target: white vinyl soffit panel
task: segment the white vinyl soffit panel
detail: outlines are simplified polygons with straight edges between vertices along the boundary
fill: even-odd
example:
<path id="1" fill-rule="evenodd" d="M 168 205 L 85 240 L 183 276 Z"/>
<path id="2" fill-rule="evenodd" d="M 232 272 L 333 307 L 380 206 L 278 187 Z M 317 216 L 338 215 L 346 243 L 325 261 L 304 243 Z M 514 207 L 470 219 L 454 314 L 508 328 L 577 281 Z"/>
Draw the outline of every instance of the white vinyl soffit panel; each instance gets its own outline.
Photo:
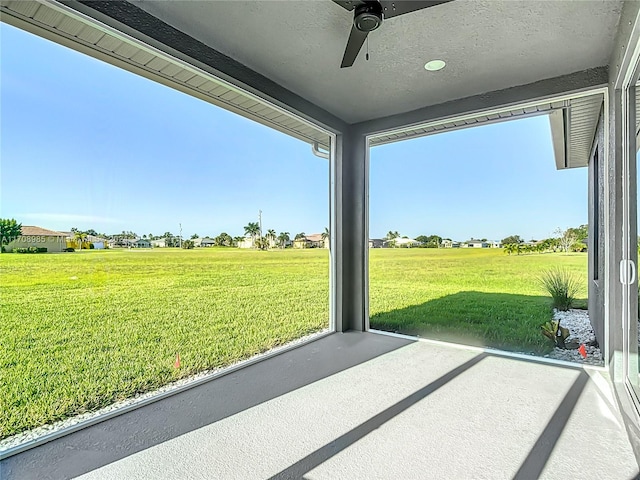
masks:
<path id="1" fill-rule="evenodd" d="M 1 0 L 0 5 L 0 17 L 2 21 L 134 73 L 188 94 L 287 134 L 312 145 L 316 144 L 324 149 L 329 150 L 330 138 L 328 134 L 293 116 L 196 68 L 183 63 L 150 47 L 141 44 L 118 33 L 55 6 L 28 0 Z"/>
<path id="2" fill-rule="evenodd" d="M 558 169 L 582 167 L 587 166 L 591 149 L 603 102 L 603 96 L 600 92 L 595 94 L 577 96 L 569 99 L 544 101 L 528 106 L 508 108 L 489 113 L 473 115 L 466 115 L 462 117 L 449 119 L 443 119 L 425 124 L 372 136 L 369 141 L 371 146 L 382 145 L 408 139 L 417 138 L 442 132 L 540 115 L 549 115 L 557 167 Z"/>

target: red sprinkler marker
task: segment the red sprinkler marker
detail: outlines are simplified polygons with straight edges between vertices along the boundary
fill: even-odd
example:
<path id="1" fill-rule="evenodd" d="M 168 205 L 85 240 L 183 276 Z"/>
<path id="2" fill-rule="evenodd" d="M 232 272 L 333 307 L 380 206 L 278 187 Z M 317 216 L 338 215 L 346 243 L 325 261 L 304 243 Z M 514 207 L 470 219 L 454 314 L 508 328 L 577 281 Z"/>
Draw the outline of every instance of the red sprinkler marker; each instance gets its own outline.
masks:
<path id="1" fill-rule="evenodd" d="M 179 353 L 176 356 L 176 358 L 174 364 L 174 368 L 179 369 L 181 364 L 180 356 Z"/>
<path id="2" fill-rule="evenodd" d="M 586 358 L 587 356 L 587 354 L 586 349 L 584 344 L 581 344 L 579 348 L 578 347 L 578 351 L 583 358 Z"/>

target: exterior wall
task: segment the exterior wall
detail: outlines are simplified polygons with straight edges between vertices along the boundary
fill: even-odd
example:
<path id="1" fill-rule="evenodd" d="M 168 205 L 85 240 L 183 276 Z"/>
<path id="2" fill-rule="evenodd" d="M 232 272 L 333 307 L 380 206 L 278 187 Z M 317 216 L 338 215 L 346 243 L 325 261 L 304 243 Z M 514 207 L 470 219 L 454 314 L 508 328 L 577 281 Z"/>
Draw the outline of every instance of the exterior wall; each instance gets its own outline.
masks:
<path id="1" fill-rule="evenodd" d="M 7 252 L 11 252 L 16 248 L 41 247 L 47 248 L 47 252 L 62 252 L 66 247 L 66 238 L 63 236 L 48 236 L 40 235 L 36 236 L 21 236 L 4 247 Z"/>
<path id="2" fill-rule="evenodd" d="M 309 245 L 308 244 L 307 240 L 303 239 L 299 239 L 301 240 L 295 240 L 293 243 L 293 248 L 303 249 L 304 248 L 308 248 Z"/>
<path id="3" fill-rule="evenodd" d="M 254 246 L 254 244 L 253 239 L 249 238 L 245 238 L 245 239 L 237 243 L 238 248 L 253 248 Z"/>
<path id="4" fill-rule="evenodd" d="M 605 154 L 604 135 L 604 117 L 602 113 L 597 128 L 592 152 L 588 167 L 588 223 L 589 227 L 588 236 L 588 302 L 589 318 L 600 346 L 605 344 L 604 303 L 604 281 L 605 271 L 604 267 L 605 251 L 604 213 L 605 197 L 605 173 L 604 158 Z"/>

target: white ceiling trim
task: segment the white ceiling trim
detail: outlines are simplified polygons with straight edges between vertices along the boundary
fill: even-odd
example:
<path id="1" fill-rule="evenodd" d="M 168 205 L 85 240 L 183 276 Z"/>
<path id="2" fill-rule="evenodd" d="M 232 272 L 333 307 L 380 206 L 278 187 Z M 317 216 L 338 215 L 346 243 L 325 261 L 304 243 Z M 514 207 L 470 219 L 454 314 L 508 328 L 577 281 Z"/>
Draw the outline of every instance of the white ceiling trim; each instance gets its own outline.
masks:
<path id="1" fill-rule="evenodd" d="M 369 145 L 374 146 L 392 143 L 399 141 L 431 135 L 442 132 L 540 115 L 548 115 L 554 112 L 570 112 L 572 107 L 583 114 L 576 118 L 574 124 L 570 122 L 571 115 L 567 114 L 568 120 L 566 129 L 564 120 L 558 121 L 557 114 L 550 115 L 557 169 L 583 167 L 588 164 L 588 158 L 606 89 L 601 87 L 574 93 L 561 95 L 462 115 L 442 118 L 422 124 L 376 133 L 368 136 Z"/>

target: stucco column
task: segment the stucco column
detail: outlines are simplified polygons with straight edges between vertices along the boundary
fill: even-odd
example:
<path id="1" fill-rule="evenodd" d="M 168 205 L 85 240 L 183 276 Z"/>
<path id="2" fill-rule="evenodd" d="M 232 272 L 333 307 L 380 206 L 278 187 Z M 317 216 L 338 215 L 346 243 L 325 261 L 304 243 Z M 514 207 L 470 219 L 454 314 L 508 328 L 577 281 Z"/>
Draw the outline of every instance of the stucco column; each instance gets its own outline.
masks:
<path id="1" fill-rule="evenodd" d="M 367 204 L 367 183 L 366 176 L 368 160 L 368 151 L 365 135 L 349 130 L 337 136 L 336 153 L 336 191 L 335 214 L 336 244 L 334 253 L 336 257 L 335 313 L 337 331 L 355 330 L 362 331 L 368 327 L 368 320 L 366 316 L 367 288 L 368 281 L 366 263 L 367 259 L 368 237 L 366 220 Z"/>

